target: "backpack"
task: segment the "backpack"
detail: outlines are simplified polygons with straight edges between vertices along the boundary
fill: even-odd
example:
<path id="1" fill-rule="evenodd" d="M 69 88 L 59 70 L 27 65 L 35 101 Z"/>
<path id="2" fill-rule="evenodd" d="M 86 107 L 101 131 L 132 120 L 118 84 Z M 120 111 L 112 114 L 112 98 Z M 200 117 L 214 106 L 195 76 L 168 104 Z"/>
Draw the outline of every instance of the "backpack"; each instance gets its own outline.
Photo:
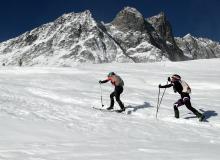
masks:
<path id="1" fill-rule="evenodd" d="M 189 93 L 191 93 L 191 89 L 189 85 L 183 80 L 180 80 L 180 82 L 183 88 L 182 92 L 187 93 L 191 94 Z"/>
<path id="2" fill-rule="evenodd" d="M 119 86 L 123 86 L 122 87 L 124 86 L 124 82 L 120 76 L 116 75 L 116 76 L 118 80 Z"/>

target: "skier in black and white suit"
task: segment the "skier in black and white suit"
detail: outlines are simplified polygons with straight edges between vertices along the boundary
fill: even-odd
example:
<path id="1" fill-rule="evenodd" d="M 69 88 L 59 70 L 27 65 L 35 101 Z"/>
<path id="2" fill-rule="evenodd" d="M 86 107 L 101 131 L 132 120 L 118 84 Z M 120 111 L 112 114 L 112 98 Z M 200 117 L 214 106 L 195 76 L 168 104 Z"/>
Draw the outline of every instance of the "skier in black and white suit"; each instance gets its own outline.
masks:
<path id="1" fill-rule="evenodd" d="M 187 83 L 185 81 L 181 80 L 181 77 L 179 75 L 175 74 L 170 77 L 168 77 L 168 81 L 170 81 L 170 84 L 164 85 L 162 86 L 160 83 L 159 88 L 166 88 L 173 87 L 174 92 L 178 92 L 179 93 L 181 97 L 178 101 L 174 103 L 174 109 L 175 117 L 178 118 L 179 118 L 179 112 L 178 107 L 184 105 L 198 117 L 201 122 L 205 117 L 204 116 L 204 115 L 199 112 L 199 111 L 192 107 L 190 100 L 189 92 L 190 93 L 191 93 L 191 89 Z"/>

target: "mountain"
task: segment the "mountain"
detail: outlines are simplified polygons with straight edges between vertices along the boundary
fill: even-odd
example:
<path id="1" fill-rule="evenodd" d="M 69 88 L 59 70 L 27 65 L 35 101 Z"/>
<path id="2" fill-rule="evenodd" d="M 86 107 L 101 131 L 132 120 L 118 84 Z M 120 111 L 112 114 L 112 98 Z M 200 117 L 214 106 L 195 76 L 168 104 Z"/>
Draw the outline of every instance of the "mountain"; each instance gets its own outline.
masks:
<path id="1" fill-rule="evenodd" d="M 185 56 L 189 57 L 191 59 L 203 59 L 216 58 L 220 58 L 220 43 L 204 38 L 196 38 L 189 34 L 188 34 L 182 38 L 178 37 L 175 38 L 175 40 L 179 48 L 184 52 Z"/>
<path id="2" fill-rule="evenodd" d="M 141 62 L 154 62 L 166 60 L 179 61 L 198 58 L 207 58 L 205 57 L 198 56 L 198 54 L 203 55 L 203 50 L 190 57 L 183 48 L 183 42 L 174 38 L 171 25 L 167 18 L 163 12 L 155 16 L 148 18 L 144 18 L 142 14 L 137 9 L 130 7 L 123 8 L 110 23 L 97 22 L 92 16 L 91 12 L 89 10 L 79 13 L 73 13 L 65 14 L 58 18 L 53 22 L 47 23 L 10 40 L 0 43 L 0 63 L 7 65 L 18 65 L 18 63 L 27 66 L 71 66 L 77 63 L 99 63 L 122 62 L 138 63 Z M 214 51 L 214 57 L 218 57 Z"/>
<path id="3" fill-rule="evenodd" d="M 0 44 L 0 50 L 1 54 L 0 58 L 2 63 L 5 63 L 9 65 L 15 65 L 21 58 L 24 65 L 70 65 L 76 62 L 96 62 L 94 63 L 112 62 L 113 60 L 120 61 L 120 57 L 125 60 L 126 58 L 116 43 L 98 27 L 97 23 L 92 17 L 90 11 L 86 11 L 81 13 L 75 13 L 65 14 L 57 19 L 53 22 L 43 25 L 29 32 L 27 32 L 16 38 L 7 41 Z"/>

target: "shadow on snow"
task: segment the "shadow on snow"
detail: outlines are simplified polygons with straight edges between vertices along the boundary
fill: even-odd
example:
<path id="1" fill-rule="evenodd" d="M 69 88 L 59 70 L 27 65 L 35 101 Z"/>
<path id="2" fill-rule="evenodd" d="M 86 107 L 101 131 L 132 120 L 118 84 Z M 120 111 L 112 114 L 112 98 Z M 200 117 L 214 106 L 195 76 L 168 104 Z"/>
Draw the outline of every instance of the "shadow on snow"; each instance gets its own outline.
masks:
<path id="1" fill-rule="evenodd" d="M 211 117 L 219 115 L 218 114 L 216 111 L 210 110 L 205 111 L 204 109 L 199 109 L 205 117 L 206 118 L 202 121 L 206 122 L 210 122 L 207 120 Z M 185 117 L 184 119 L 198 118 L 195 116 L 188 116 L 190 117 Z M 193 113 L 188 113 L 191 114 Z"/>
<path id="2" fill-rule="evenodd" d="M 125 108 L 128 109 L 132 109 L 130 110 L 129 110 L 128 114 L 131 114 L 131 112 L 136 112 L 138 110 L 147 108 L 152 107 L 154 106 L 151 106 L 151 104 L 147 102 L 144 102 L 144 104 L 135 106 L 131 105 L 126 106 Z"/>

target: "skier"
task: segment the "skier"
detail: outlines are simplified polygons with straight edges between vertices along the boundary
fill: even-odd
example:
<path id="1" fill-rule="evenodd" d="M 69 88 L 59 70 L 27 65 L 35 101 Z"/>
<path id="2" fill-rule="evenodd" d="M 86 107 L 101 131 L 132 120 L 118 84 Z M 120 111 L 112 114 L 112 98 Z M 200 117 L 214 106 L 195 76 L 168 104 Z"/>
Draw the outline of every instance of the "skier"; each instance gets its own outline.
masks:
<path id="1" fill-rule="evenodd" d="M 108 78 L 107 79 L 102 81 L 100 80 L 99 82 L 100 84 L 105 83 L 109 81 L 111 81 L 112 85 L 116 86 L 115 87 L 115 89 L 110 95 L 110 101 L 111 99 L 110 106 L 106 109 L 109 110 L 113 109 L 114 105 L 114 96 L 119 105 L 121 109 L 122 110 L 118 110 L 118 112 L 122 112 L 126 110 L 125 109 L 124 105 L 120 99 L 120 95 L 123 91 L 124 82 L 123 81 L 120 76 L 119 76 L 113 72 L 111 72 L 108 74 Z"/>
<path id="2" fill-rule="evenodd" d="M 176 118 L 179 118 L 179 112 L 178 107 L 184 105 L 191 111 L 199 118 L 199 121 L 201 121 L 206 117 L 197 110 L 191 106 L 190 98 L 189 93 L 191 93 L 191 89 L 187 83 L 185 81 L 181 80 L 181 77 L 179 75 L 175 74 L 171 76 L 171 77 L 172 78 L 168 77 L 168 81 L 171 83 L 163 86 L 160 84 L 159 83 L 159 88 L 168 88 L 173 86 L 173 88 L 174 92 L 178 92 L 180 94 L 181 98 L 175 103 L 174 104 L 174 113 Z"/>

